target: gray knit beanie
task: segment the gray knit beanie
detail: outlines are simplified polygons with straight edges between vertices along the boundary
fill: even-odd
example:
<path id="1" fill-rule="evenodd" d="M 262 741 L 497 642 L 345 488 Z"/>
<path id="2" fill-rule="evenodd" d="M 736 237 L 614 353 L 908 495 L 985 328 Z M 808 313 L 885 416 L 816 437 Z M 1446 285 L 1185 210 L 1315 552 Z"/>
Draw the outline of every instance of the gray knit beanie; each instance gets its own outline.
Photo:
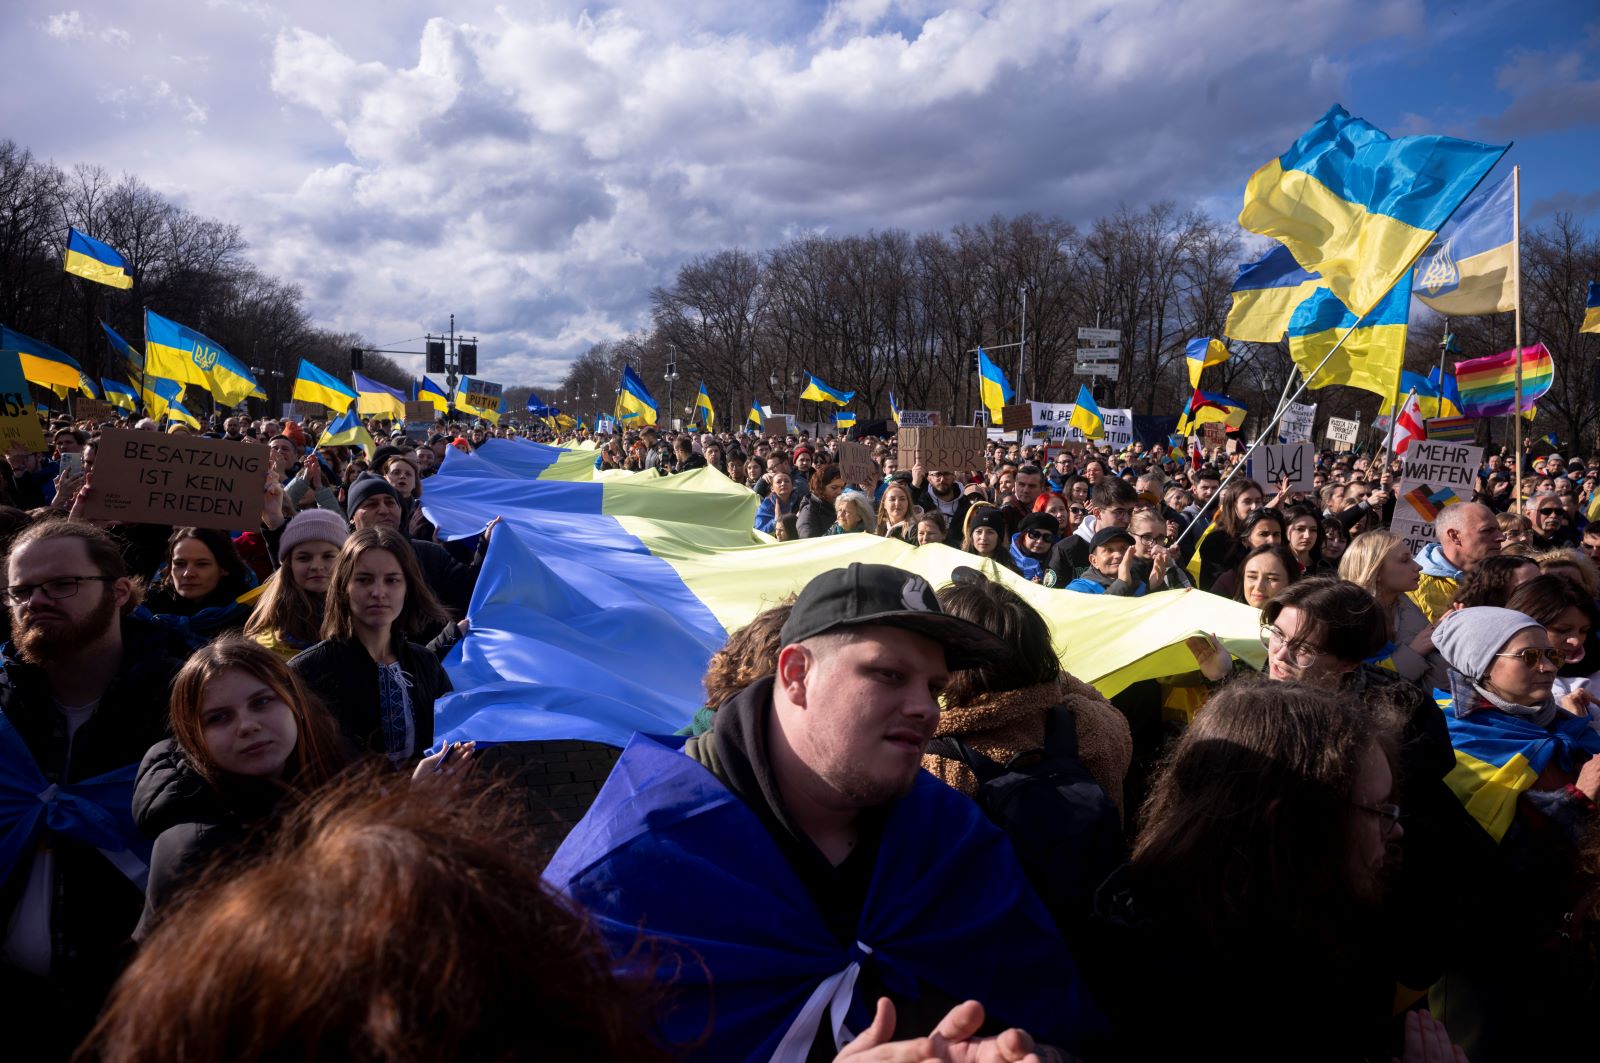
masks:
<path id="1" fill-rule="evenodd" d="M 1525 614 L 1505 608 L 1481 606 L 1458 610 L 1448 614 L 1439 621 L 1433 635 L 1434 644 L 1448 665 L 1457 672 L 1475 681 L 1486 675 L 1493 666 L 1496 654 L 1520 631 L 1530 627 L 1543 629 L 1543 625 Z"/>
<path id="2" fill-rule="evenodd" d="M 320 509 L 311 509 L 299 513 L 290 520 L 281 536 L 278 554 L 281 563 L 287 561 L 296 546 L 310 541 L 328 542 L 341 547 L 349 535 L 349 526 L 341 515 L 330 510 Z"/>

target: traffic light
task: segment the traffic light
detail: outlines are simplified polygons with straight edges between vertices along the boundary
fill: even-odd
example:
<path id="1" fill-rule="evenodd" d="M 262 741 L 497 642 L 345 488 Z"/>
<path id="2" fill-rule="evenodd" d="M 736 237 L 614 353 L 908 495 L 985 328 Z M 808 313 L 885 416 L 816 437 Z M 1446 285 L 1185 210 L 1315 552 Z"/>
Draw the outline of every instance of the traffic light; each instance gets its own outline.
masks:
<path id="1" fill-rule="evenodd" d="M 435 341 L 429 340 L 426 345 L 426 373 L 445 374 L 445 345 L 443 341 Z"/>
<path id="2" fill-rule="evenodd" d="M 459 371 L 462 375 L 471 376 L 476 375 L 477 371 L 476 365 L 477 347 L 476 343 L 461 343 L 458 348 L 458 355 Z"/>
<path id="3" fill-rule="evenodd" d="M 350 353 L 351 367 L 353 371 L 360 371 L 364 368 L 363 363 L 363 350 L 359 347 L 352 347 Z"/>

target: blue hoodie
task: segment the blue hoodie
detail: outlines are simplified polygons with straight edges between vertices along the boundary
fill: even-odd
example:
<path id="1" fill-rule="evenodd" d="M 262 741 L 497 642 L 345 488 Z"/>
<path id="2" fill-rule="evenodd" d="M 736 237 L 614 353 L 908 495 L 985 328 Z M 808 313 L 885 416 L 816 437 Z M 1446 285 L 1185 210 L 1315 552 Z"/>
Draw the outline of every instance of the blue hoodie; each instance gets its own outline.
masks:
<path id="1" fill-rule="evenodd" d="M 1442 546 L 1436 543 L 1429 543 L 1415 556 L 1424 574 L 1438 578 L 1454 579 L 1459 580 L 1463 573 L 1461 569 L 1450 562 L 1443 553 Z"/>

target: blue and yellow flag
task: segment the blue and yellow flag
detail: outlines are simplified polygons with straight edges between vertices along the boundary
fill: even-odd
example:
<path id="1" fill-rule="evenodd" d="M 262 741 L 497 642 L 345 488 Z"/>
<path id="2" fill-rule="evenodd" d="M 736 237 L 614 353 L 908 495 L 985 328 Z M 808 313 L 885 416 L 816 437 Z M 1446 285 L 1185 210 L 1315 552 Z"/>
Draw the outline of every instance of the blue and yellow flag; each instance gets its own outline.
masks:
<path id="1" fill-rule="evenodd" d="M 982 403 L 989 412 L 992 424 L 1000 424 L 1003 406 L 1014 398 L 1015 392 L 1000 367 L 990 359 L 987 353 L 980 347 L 978 351 L 980 383 L 980 398 Z"/>
<path id="2" fill-rule="evenodd" d="M 1283 338 L 1295 309 L 1320 286 L 1320 277 L 1300 267 L 1286 246 L 1276 244 L 1260 259 L 1241 267 L 1232 288 L 1232 303 L 1224 329 L 1224 335 L 1239 341 L 1274 343 Z"/>
<path id="3" fill-rule="evenodd" d="M 138 350 L 134 348 L 106 323 L 101 321 L 101 326 L 113 352 L 127 362 L 134 373 L 144 373 L 144 357 Z"/>
<path id="4" fill-rule="evenodd" d="M 1098 439 L 1105 435 L 1104 421 L 1100 410 L 1087 386 L 1080 384 L 1080 390 L 1074 404 L 1073 412 L 1069 420 L 1069 427 L 1079 429 L 1087 439 Z"/>
<path id="5" fill-rule="evenodd" d="M 186 384 L 192 384 L 209 390 L 218 406 L 235 406 L 247 397 L 266 398 L 248 369 L 218 344 L 199 332 L 147 310 L 145 323 L 146 373 Z"/>
<path id="6" fill-rule="evenodd" d="M 1513 178 L 1509 174 L 1494 185 L 1481 187 L 1462 204 L 1422 255 L 1413 270 L 1413 292 L 1421 302 L 1440 313 L 1457 317 L 1515 310 L 1513 279 L 1516 255 Z"/>
<path id="7" fill-rule="evenodd" d="M 1585 315 L 1579 332 L 1600 333 L 1600 282 L 1592 281 L 1588 283 L 1586 300 Z"/>
<path id="8" fill-rule="evenodd" d="M 158 419 L 165 416 L 170 406 L 180 403 L 185 387 L 178 382 L 156 377 L 141 377 L 140 392 L 146 409 L 150 416 Z"/>
<path id="9" fill-rule="evenodd" d="M 349 408 L 328 424 L 317 444 L 317 448 L 340 446 L 361 446 L 370 460 L 376 449 L 374 441 L 354 409 Z"/>
<path id="10" fill-rule="evenodd" d="M 1507 149 L 1438 135 L 1394 138 L 1335 105 L 1283 154 L 1257 170 L 1248 183 L 1239 220 L 1245 229 L 1280 240 L 1304 269 L 1320 273 L 1329 292 L 1359 318 L 1373 310 Z"/>
<path id="11" fill-rule="evenodd" d="M 450 406 L 449 398 L 444 389 L 430 378 L 425 376 L 412 384 L 412 398 L 416 401 L 427 401 L 433 404 L 436 412 L 440 414 L 447 414 Z"/>
<path id="12" fill-rule="evenodd" d="M 1441 373 L 1440 369 L 1436 366 L 1428 374 L 1429 385 L 1437 393 L 1439 400 L 1439 417 L 1458 417 L 1464 415 L 1456 375 L 1452 372 Z M 1452 345 L 1451 349 L 1459 353 L 1460 348 Z"/>
<path id="13" fill-rule="evenodd" d="M 0 326 L 0 350 L 14 351 L 18 353 L 24 378 L 31 383 L 50 388 L 63 397 L 67 390 L 77 390 L 91 398 L 99 397 L 92 380 L 85 375 L 76 360 L 53 346 L 4 326 Z"/>
<path id="14" fill-rule="evenodd" d="M 292 394 L 293 400 L 319 404 L 336 413 L 341 413 L 349 409 L 359 398 L 352 389 L 305 359 L 301 358 Z"/>
<path id="15" fill-rule="evenodd" d="M 1317 367 L 1358 319 L 1327 287 L 1317 289 L 1295 312 L 1288 329 L 1289 354 L 1304 377 L 1316 372 L 1308 387 L 1315 389 L 1336 383 L 1359 388 L 1387 397 L 1392 396 L 1399 383 L 1406 342 L 1411 287 L 1410 274 L 1406 273 L 1359 324 L 1319 372 Z"/>
<path id="16" fill-rule="evenodd" d="M 101 377 L 100 382 L 105 401 L 116 408 L 132 413 L 138 408 L 138 394 L 132 386 L 109 378 Z"/>
<path id="17" fill-rule="evenodd" d="M 857 422 L 856 414 L 852 411 L 840 410 L 835 413 L 835 427 L 837 432 L 842 434 L 846 429 L 854 427 Z"/>
<path id="18" fill-rule="evenodd" d="M 625 365 L 617 392 L 615 415 L 622 424 L 629 427 L 639 427 L 657 424 L 658 409 L 657 404 L 642 380 L 629 366 Z"/>
<path id="19" fill-rule="evenodd" d="M 98 283 L 124 290 L 132 287 L 133 279 L 125 258 L 108 244 L 80 232 L 74 228 L 69 228 L 69 236 L 65 251 L 64 271 Z"/>
<path id="20" fill-rule="evenodd" d="M 1219 339 L 1199 337 L 1189 341 L 1186 347 L 1186 358 L 1191 386 L 1197 388 L 1204 368 L 1226 362 L 1230 356 L 1230 352 L 1224 343 Z"/>
<path id="21" fill-rule="evenodd" d="M 1221 423 L 1231 430 L 1240 428 L 1248 414 L 1248 406 L 1221 393 L 1195 389 L 1179 421 L 1178 433 L 1190 434 L 1194 428 L 1207 423 Z"/>
<path id="22" fill-rule="evenodd" d="M 185 408 L 182 403 L 174 399 L 169 402 L 164 412 L 165 417 L 169 423 L 175 422 L 185 424 L 197 431 L 203 431 L 203 426 L 199 419 Z"/>
<path id="23" fill-rule="evenodd" d="M 352 371 L 352 379 L 357 396 L 356 410 L 362 417 L 375 416 L 394 422 L 405 421 L 405 396 L 399 391 L 360 373 Z"/>
<path id="24" fill-rule="evenodd" d="M 846 405 L 852 401 L 855 395 L 854 391 L 845 392 L 830 386 L 811 374 L 807 373 L 807 382 L 799 397 L 802 400 L 808 400 L 831 403 L 840 406 Z"/>
<path id="25" fill-rule="evenodd" d="M 493 424 L 498 424 L 504 403 L 504 397 L 502 393 L 493 406 L 483 406 L 475 404 L 471 399 L 474 377 L 462 377 L 458 382 L 457 389 L 453 402 L 458 411 L 462 411 Z"/>
<path id="26" fill-rule="evenodd" d="M 696 409 L 701 413 L 704 426 L 707 432 L 714 431 L 715 419 L 714 410 L 704 382 L 702 380 L 696 400 Z"/>
<path id="27" fill-rule="evenodd" d="M 765 410 L 761 404 L 754 402 L 747 416 L 747 424 L 754 424 L 759 429 L 764 426 L 765 416 Z"/>
<path id="28" fill-rule="evenodd" d="M 888 399 L 891 412 L 891 416 L 895 424 L 898 426 L 900 422 L 900 408 L 896 400 L 894 393 L 891 388 Z"/>

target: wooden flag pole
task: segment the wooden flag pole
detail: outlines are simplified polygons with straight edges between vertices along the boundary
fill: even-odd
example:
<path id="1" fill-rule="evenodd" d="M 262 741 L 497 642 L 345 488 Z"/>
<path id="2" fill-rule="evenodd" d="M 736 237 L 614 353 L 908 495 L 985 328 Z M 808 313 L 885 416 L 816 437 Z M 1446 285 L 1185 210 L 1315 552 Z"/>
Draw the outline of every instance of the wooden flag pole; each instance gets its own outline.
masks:
<path id="1" fill-rule="evenodd" d="M 1520 278 L 1520 166 L 1514 166 L 1512 171 L 1513 183 L 1513 247 L 1514 259 L 1512 275 L 1514 304 L 1514 406 L 1513 415 L 1514 504 L 1519 512 L 1523 506 L 1523 491 L 1522 413 L 1521 406 L 1523 394 L 1522 317 Z"/>

